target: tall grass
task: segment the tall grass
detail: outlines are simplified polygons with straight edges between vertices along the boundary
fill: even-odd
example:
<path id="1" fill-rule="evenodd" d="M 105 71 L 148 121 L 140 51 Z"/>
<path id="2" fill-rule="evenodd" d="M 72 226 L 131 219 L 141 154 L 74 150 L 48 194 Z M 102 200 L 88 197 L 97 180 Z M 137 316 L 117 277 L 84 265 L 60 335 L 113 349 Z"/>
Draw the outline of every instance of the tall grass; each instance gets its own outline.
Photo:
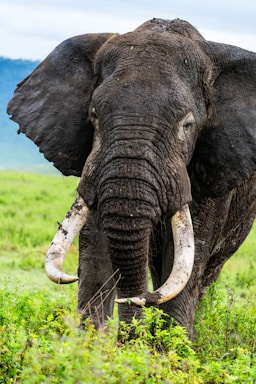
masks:
<path id="1" fill-rule="evenodd" d="M 59 176 L 47 176 L 32 174 L 25 174 L 14 172 L 0 172 L 0 210 L 1 220 L 0 227 L 2 235 L 0 241 L 0 246 L 2 250 L 7 250 L 16 251 L 22 249 L 33 248 L 49 242 L 57 226 L 57 220 L 62 221 L 69 207 L 75 198 L 78 179 L 72 178 L 66 178 Z"/>
<path id="2" fill-rule="evenodd" d="M 77 285 L 59 286 L 52 283 L 44 275 L 43 266 L 45 254 L 58 225 L 75 198 L 78 179 L 7 172 L 0 172 L 0 263 L 1 267 L 0 284 L 0 383 L 71 383 L 173 383 L 209 384 L 220 383 L 256 383 L 256 314 L 255 275 L 256 265 L 254 228 L 245 243 L 233 258 L 226 264 L 219 280 L 208 292 L 198 308 L 196 324 L 196 338 L 193 343 L 189 342 L 183 329 L 179 327 L 173 327 L 168 330 L 162 330 L 161 325 L 165 320 L 163 315 L 158 309 L 146 309 L 144 322 L 133 321 L 138 339 L 121 344 L 117 342 L 117 318 L 109 319 L 108 330 L 97 331 L 88 323 L 84 332 L 78 330 L 79 319 L 76 310 Z M 76 273 L 77 263 L 77 244 L 71 250 L 66 268 L 72 273 Z M 122 334 L 125 341 L 127 330 L 123 324 Z"/>

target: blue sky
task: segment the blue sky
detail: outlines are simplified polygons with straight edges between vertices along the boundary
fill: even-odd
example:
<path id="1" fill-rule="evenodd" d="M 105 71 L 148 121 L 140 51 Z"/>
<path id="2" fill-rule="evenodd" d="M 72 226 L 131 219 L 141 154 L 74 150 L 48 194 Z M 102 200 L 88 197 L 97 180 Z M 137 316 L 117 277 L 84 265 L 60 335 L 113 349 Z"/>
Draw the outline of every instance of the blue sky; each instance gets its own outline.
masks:
<path id="1" fill-rule="evenodd" d="M 0 7 L 0 56 L 12 58 L 42 59 L 58 44 L 66 38 L 79 34 L 95 32 L 115 32 L 124 33 L 134 29 L 145 21 L 154 17 L 169 19 L 180 18 L 188 21 L 195 26 L 206 39 L 236 45 L 256 52 L 256 0 L 215 0 L 210 2 L 198 0 L 70 0 L 1 0 Z"/>

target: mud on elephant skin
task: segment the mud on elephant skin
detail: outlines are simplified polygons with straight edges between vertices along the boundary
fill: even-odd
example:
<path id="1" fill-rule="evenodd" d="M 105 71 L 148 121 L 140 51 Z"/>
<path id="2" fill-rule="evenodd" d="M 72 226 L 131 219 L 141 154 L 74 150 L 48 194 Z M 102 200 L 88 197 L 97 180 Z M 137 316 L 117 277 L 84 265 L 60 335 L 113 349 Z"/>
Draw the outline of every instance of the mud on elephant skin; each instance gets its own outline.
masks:
<path id="1" fill-rule="evenodd" d="M 173 21 L 154 19 L 144 23 L 133 32 L 122 34 L 102 33 L 80 35 L 64 41 L 37 67 L 31 75 L 19 84 L 8 106 L 8 112 L 19 125 L 19 132 L 25 133 L 64 175 L 80 176 L 77 199 L 56 234 L 47 255 L 46 271 L 50 279 L 58 283 L 68 283 L 78 279 L 62 272 L 62 262 L 75 236 L 79 233 L 79 283 L 78 306 L 84 318 L 90 316 L 98 328 L 107 316 L 111 316 L 116 295 L 119 306 L 119 318 L 127 322 L 134 316 L 141 316 L 141 305 L 157 305 L 187 329 L 192 337 L 196 304 L 209 284 L 216 280 L 223 265 L 241 244 L 250 230 L 256 211 L 256 54 L 237 47 L 208 41 L 188 22 L 177 19 Z M 154 292 L 147 292 L 148 268 L 152 276 Z"/>

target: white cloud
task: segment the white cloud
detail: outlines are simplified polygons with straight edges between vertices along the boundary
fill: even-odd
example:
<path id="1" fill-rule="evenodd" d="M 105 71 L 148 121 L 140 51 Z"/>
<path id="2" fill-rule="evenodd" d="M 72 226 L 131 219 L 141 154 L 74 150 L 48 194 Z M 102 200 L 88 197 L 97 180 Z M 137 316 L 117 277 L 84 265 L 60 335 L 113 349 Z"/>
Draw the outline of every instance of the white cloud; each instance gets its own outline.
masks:
<path id="1" fill-rule="evenodd" d="M 21 58 L 42 59 L 59 43 L 68 37 L 83 33 L 108 31 L 122 33 L 132 30 L 145 21 L 153 17 L 172 19 L 177 17 L 185 19 L 197 27 L 205 38 L 213 40 L 232 44 L 256 51 L 256 28 L 255 24 L 256 16 L 256 2 L 248 0 L 241 1 L 231 0 L 215 0 L 215 2 L 203 2 L 199 0 L 180 0 L 176 2 L 168 0 L 108 0 L 96 0 L 89 2 L 82 0 L 47 0 L 43 2 L 35 0 L 2 0 L 0 7 L 0 56 L 5 56 L 13 58 Z"/>
<path id="2" fill-rule="evenodd" d="M 242 48 L 256 52 L 256 38 L 254 33 L 254 35 L 247 33 L 235 33 L 229 34 L 231 33 L 220 32 L 211 30 L 207 30 L 204 36 L 208 39 L 206 40 L 211 40 L 217 42 L 229 44 L 238 46 Z"/>
<path id="3" fill-rule="evenodd" d="M 66 38 L 79 34 L 94 32 L 125 32 L 134 29 L 139 23 L 135 18 L 132 22 L 123 15 L 113 18 L 96 11 L 92 11 L 88 12 L 65 8 L 61 9 L 53 6 L 49 9 L 44 6 L 29 7 L 25 9 L 21 5 L 9 6 L 1 7 L 0 20 L 0 55 L 13 58 L 20 57 L 36 59 L 40 59 L 44 57 L 59 43 Z"/>

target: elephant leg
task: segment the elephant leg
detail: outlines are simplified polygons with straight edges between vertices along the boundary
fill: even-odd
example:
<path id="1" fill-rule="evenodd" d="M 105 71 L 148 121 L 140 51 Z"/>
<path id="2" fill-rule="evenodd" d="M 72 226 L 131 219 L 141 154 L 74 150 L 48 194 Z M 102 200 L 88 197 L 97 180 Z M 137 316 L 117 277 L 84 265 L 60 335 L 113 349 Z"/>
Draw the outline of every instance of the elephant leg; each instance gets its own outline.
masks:
<path id="1" fill-rule="evenodd" d="M 175 297 L 169 301 L 158 306 L 166 315 L 164 327 L 167 328 L 170 326 L 170 322 L 174 319 L 175 323 L 185 328 L 187 332 L 188 337 L 192 340 L 194 336 L 194 323 L 196 310 L 196 306 L 201 295 L 202 288 L 202 284 L 200 276 L 201 274 L 196 266 L 195 266 L 188 283 L 182 291 Z M 154 289 L 156 289 L 164 283 L 169 275 L 172 268 L 170 265 L 170 261 L 173 257 L 173 253 L 171 251 L 169 254 L 169 261 L 167 257 L 168 253 L 164 255 L 161 274 L 160 273 L 151 280 L 155 281 L 154 285 Z"/>
<path id="2" fill-rule="evenodd" d="M 78 302 L 78 310 L 82 317 L 82 325 L 85 319 L 90 318 L 97 329 L 103 326 L 105 319 L 112 316 L 113 312 L 114 299 L 116 294 L 116 284 L 113 275 L 112 267 L 106 246 L 104 235 L 97 224 L 97 212 L 91 211 L 90 215 L 85 225 L 80 232 L 79 241 L 79 266 L 78 273 L 79 279 Z"/>
<path id="3" fill-rule="evenodd" d="M 202 297 L 206 290 L 212 283 L 216 281 L 225 263 L 236 251 L 245 239 L 251 228 L 255 218 L 256 208 L 255 199 L 253 193 L 255 178 L 248 183 L 245 183 L 236 190 L 231 191 L 229 195 L 215 199 L 207 199 L 199 204 L 194 203 L 191 210 L 195 237 L 195 262 L 191 277 L 187 285 L 181 293 L 168 303 L 163 304 L 163 310 L 172 316 L 183 326 L 187 328 L 189 337 L 193 339 L 194 331 L 193 327 L 197 303 Z M 247 209 L 243 209 L 246 205 Z"/>
<path id="4" fill-rule="evenodd" d="M 173 299 L 159 306 L 165 313 L 169 315 L 169 318 L 173 318 L 177 324 L 185 328 L 188 336 L 190 340 L 194 340 L 194 325 L 196 310 L 196 306 L 200 297 L 201 291 L 201 284 L 197 282 L 196 284 L 192 274 L 192 279 L 182 291 L 182 292 Z M 167 326 L 169 326 L 169 322 L 167 320 Z"/>

